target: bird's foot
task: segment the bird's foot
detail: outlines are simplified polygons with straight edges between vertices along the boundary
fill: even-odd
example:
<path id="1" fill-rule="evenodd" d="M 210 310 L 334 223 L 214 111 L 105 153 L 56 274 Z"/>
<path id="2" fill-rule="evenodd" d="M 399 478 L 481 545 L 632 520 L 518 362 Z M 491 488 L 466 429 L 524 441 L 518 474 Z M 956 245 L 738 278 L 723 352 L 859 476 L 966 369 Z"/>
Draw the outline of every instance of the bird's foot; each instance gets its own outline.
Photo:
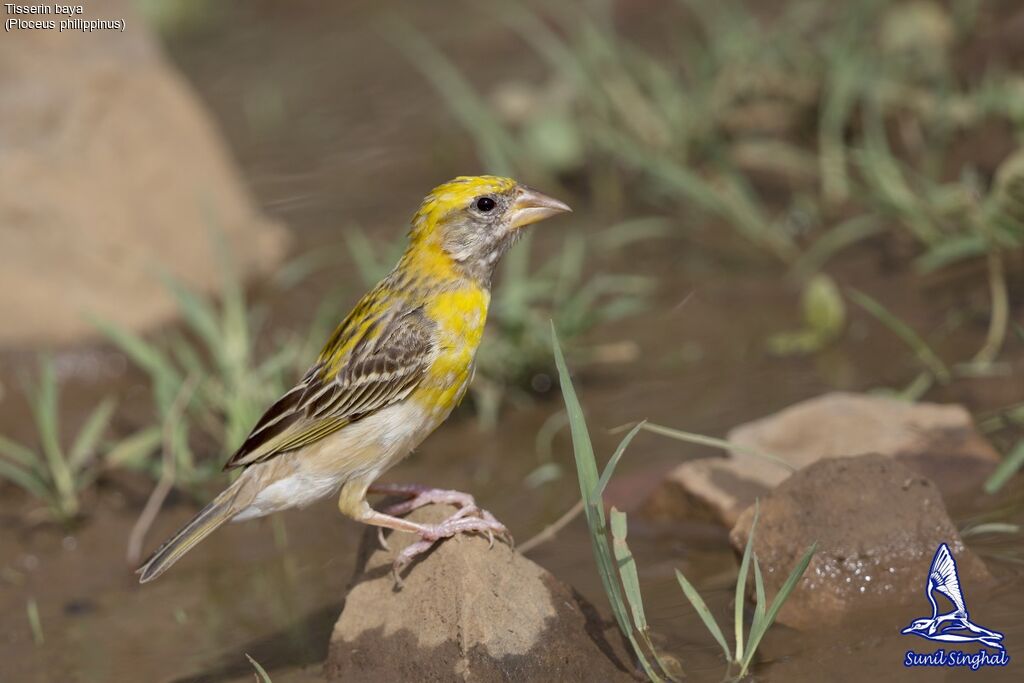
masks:
<path id="1" fill-rule="evenodd" d="M 381 512 L 390 516 L 403 516 L 412 511 L 430 504 L 447 504 L 456 506 L 460 509 L 452 519 L 470 516 L 474 516 L 500 525 L 491 513 L 479 507 L 471 494 L 453 490 L 440 489 L 412 484 L 375 484 L 368 489 L 372 493 L 390 495 L 405 496 L 406 500 L 384 507 Z M 389 549 L 383 533 L 383 528 L 378 528 L 378 541 L 383 549 Z M 511 545 L 512 539 L 503 525 L 501 533 Z M 487 533 L 492 546 L 494 531 Z"/>
<path id="2" fill-rule="evenodd" d="M 437 524 L 424 526 L 419 532 L 420 539 L 403 549 L 394 559 L 392 570 L 396 585 L 402 586 L 401 572 L 417 557 L 427 552 L 439 541 L 463 533 L 479 533 L 487 536 L 490 547 L 493 547 L 495 534 L 512 546 L 513 542 L 512 537 L 507 528 L 489 513 L 473 504 L 462 507 L 449 518 Z"/>
<path id="3" fill-rule="evenodd" d="M 475 510 L 479 510 L 472 495 L 458 491 L 432 488 L 419 485 L 393 484 L 375 484 L 369 488 L 369 492 L 386 495 L 403 496 L 405 500 L 386 507 L 381 510 L 384 514 L 395 516 L 402 516 L 414 510 L 429 504 L 450 504 L 462 508 L 471 508 Z"/>

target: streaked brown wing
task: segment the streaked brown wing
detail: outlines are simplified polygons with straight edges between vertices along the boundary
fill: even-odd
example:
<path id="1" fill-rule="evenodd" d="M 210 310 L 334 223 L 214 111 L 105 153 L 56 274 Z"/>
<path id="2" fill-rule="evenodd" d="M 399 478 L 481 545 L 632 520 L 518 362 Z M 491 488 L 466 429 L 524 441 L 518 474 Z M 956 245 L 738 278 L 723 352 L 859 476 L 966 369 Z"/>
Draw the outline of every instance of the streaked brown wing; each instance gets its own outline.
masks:
<path id="1" fill-rule="evenodd" d="M 300 383 L 270 407 L 257 423 L 237 452 L 226 462 L 225 469 L 247 466 L 311 444 L 354 422 L 406 398 L 416 388 L 429 366 L 433 349 L 434 325 L 419 308 L 389 312 L 363 324 L 359 339 L 355 342 L 343 363 L 333 372 L 324 357 L 311 368 Z"/>

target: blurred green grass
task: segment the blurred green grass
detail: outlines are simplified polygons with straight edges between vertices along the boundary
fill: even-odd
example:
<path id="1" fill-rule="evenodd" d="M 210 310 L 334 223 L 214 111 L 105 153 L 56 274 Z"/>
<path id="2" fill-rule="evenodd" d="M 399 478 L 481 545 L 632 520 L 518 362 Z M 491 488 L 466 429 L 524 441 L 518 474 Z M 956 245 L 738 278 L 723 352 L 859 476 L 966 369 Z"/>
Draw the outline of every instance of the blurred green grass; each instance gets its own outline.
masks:
<path id="1" fill-rule="evenodd" d="M 437 91 L 474 140 L 483 166 L 494 172 L 579 180 L 598 191 L 609 169 L 637 205 L 668 200 L 682 209 L 703 213 L 702 225 L 689 221 L 680 228 L 693 233 L 722 223 L 770 257 L 790 266 L 817 245 L 816 264 L 876 230 L 846 228 L 843 239 L 829 234 L 857 219 L 860 226 L 884 224 L 886 232 L 911 239 L 917 246 L 916 268 L 925 271 L 997 250 L 1024 246 L 1024 160 L 1011 155 L 989 182 L 970 159 L 949 159 L 954 141 L 1003 121 L 1019 129 L 1024 122 L 1024 77 L 993 64 L 965 79 L 954 67 L 957 47 L 971 40 L 977 8 L 957 2 L 952 10 L 933 2 L 896 3 L 874 0 L 839 5 L 802 0 L 783 1 L 770 19 L 755 13 L 756 5 L 735 0 L 681 0 L 663 23 L 674 26 L 671 48 L 628 35 L 612 12 L 614 2 L 562 2 L 540 12 L 519 1 L 489 7 L 545 65 L 545 76 L 530 82 L 510 80 L 479 91 L 456 64 L 411 25 L 396 19 L 386 27 L 396 44 Z M 599 207 L 603 199 L 597 191 L 590 199 Z"/>
<path id="2" fill-rule="evenodd" d="M 629 209 L 663 213 L 681 239 L 777 264 L 803 291 L 803 327 L 767 338 L 767 348 L 778 355 L 813 354 L 841 339 L 847 327 L 847 298 L 906 344 L 926 369 L 897 393 L 912 399 L 955 379 L 1008 373 L 1000 357 L 1012 328 L 1007 263 L 1019 269 L 1024 228 L 1024 79 L 1005 55 L 990 50 L 983 60 L 974 55 L 998 9 L 968 0 L 957 2 L 866 0 L 850 4 L 787 0 L 768 7 L 740 0 L 683 0 L 659 4 L 658 26 L 612 0 L 575 0 L 549 5 L 513 2 L 473 7 L 503 23 L 534 55 L 541 74 L 475 86 L 472 77 L 413 25 L 395 17 L 383 29 L 434 89 L 471 137 L 484 168 L 582 188 L 595 215 Z M 989 291 L 988 329 L 982 344 L 972 355 L 943 360 L 930 348 L 928 336 L 894 314 L 885 302 L 838 287 L 826 272 L 835 258 L 870 241 L 872 249 L 918 278 L 966 266 Z"/>

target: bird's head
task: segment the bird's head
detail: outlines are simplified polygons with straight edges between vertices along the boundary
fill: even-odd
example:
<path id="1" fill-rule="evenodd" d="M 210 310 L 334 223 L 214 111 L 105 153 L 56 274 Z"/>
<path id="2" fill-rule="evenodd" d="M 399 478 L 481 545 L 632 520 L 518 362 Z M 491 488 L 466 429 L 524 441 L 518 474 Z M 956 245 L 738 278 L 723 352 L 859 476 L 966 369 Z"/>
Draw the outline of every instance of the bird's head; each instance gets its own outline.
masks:
<path id="1" fill-rule="evenodd" d="M 910 625 L 901 631 L 902 634 L 912 635 L 925 633 L 930 630 L 934 622 L 934 619 L 924 618 L 913 620 Z"/>
<path id="2" fill-rule="evenodd" d="M 425 199 L 413 219 L 410 240 L 410 250 L 429 248 L 441 250 L 463 274 L 488 284 L 495 267 L 504 254 L 521 235 L 524 227 L 558 214 L 571 211 L 568 205 L 508 178 L 492 176 L 457 177 L 435 188 Z"/>

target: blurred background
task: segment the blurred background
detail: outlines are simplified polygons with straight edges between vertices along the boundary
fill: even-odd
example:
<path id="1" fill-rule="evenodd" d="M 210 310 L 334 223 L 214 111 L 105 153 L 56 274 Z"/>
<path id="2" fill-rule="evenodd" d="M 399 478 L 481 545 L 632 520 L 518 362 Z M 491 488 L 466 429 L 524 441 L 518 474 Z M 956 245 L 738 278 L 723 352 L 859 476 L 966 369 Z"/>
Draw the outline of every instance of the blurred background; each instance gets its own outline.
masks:
<path id="1" fill-rule="evenodd" d="M 388 478 L 469 490 L 521 539 L 528 539 L 573 506 L 579 494 L 551 349 L 550 320 L 558 329 L 602 462 L 621 437 L 613 429 L 642 420 L 713 438 L 804 399 L 840 389 L 964 406 L 1004 463 L 998 478 L 947 504 L 958 526 L 998 522 L 1008 533 L 975 542 L 1001 586 L 980 605 L 989 621 L 1020 612 L 1021 543 L 1022 487 L 1012 474 L 1024 459 L 1024 76 L 1024 7 L 1012 0 L 713 1 L 709 0 L 577 0 L 569 2 L 325 2 L 107 0 L 88 3 L 85 18 L 123 18 L 125 32 L 13 31 L 0 38 L 0 656 L 0 681 L 250 680 L 249 652 L 279 681 L 317 679 L 362 531 L 339 517 L 332 502 L 223 530 L 162 580 L 140 591 L 130 566 L 226 483 L 220 467 L 265 407 L 304 372 L 333 326 L 399 257 L 409 218 L 430 188 L 458 174 L 509 174 L 574 206 L 571 217 L 539 226 L 502 266 L 474 387 L 454 417 Z M 680 566 L 718 613 L 727 611 L 737 566 L 726 528 L 711 521 L 638 515 L 630 534 L 658 646 L 681 659 L 693 680 L 720 679 L 718 652 L 676 584 L 672 569 Z M 618 507 L 641 511 L 674 465 L 720 451 L 652 434 L 640 434 L 607 491 Z M 769 635 L 766 674 L 797 681 L 855 662 L 870 648 L 870 636 L 850 636 L 843 652 L 784 630 Z M 605 602 L 585 525 L 578 519 L 530 556 L 601 607 Z"/>

